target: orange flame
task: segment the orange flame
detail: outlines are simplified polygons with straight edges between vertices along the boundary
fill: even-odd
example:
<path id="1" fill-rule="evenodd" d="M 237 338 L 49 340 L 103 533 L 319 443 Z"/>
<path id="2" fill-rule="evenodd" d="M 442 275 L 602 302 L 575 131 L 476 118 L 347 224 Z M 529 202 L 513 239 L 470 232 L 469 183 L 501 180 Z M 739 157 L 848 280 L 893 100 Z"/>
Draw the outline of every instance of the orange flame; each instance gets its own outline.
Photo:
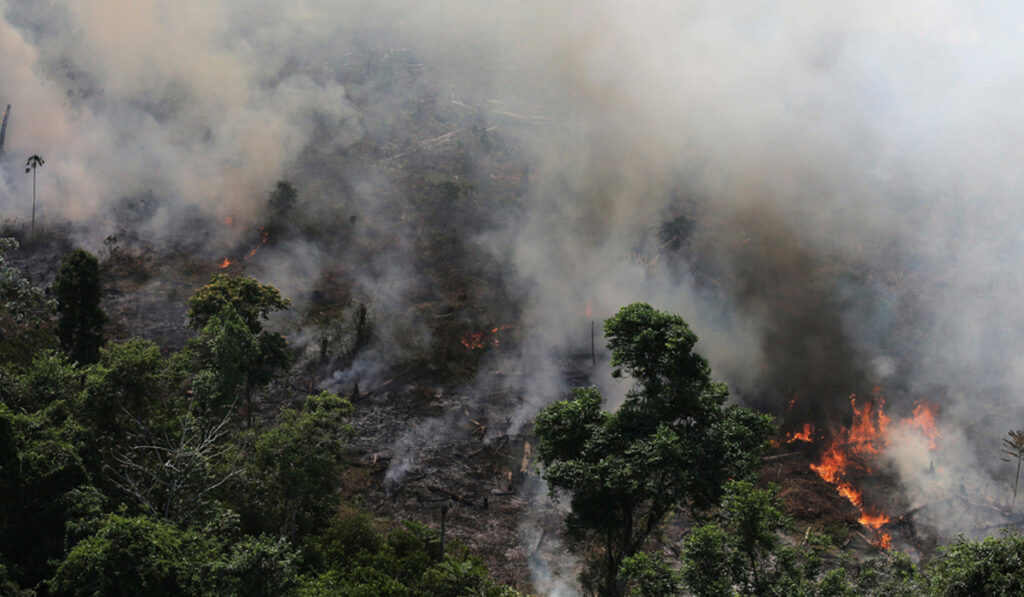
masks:
<path id="1" fill-rule="evenodd" d="M 880 528 L 891 520 L 886 514 L 865 507 L 862 492 L 854 487 L 849 478 L 851 470 L 855 467 L 867 472 L 871 472 L 864 462 L 865 456 L 877 454 L 888 441 L 887 434 L 890 418 L 884 414 L 884 398 L 876 390 L 877 411 L 874 402 L 868 402 L 858 409 L 855 396 L 851 396 L 851 407 L 855 416 L 850 427 L 839 430 L 817 464 L 811 464 L 810 468 L 822 479 L 835 487 L 836 491 L 860 511 L 859 523 L 875 531 L 875 545 L 885 549 L 891 545 L 891 537 Z"/>
<path id="2" fill-rule="evenodd" d="M 588 300 L 585 311 L 585 314 L 587 318 L 591 318 L 592 316 L 592 305 L 591 301 Z"/>
<path id="3" fill-rule="evenodd" d="M 259 243 L 253 247 L 251 249 L 240 261 L 246 261 L 255 255 L 259 248 L 267 243 L 269 238 L 269 232 L 266 228 L 261 226 L 259 229 L 261 237 Z M 219 269 L 224 269 L 236 262 L 226 257 L 219 265 Z M 229 224 L 234 221 L 232 217 L 225 218 L 225 223 Z"/>
<path id="4" fill-rule="evenodd" d="M 809 423 L 805 423 L 801 431 L 787 434 L 786 439 L 786 443 L 792 443 L 796 441 L 800 441 L 809 443 L 813 441 L 814 426 Z"/>
<path id="5" fill-rule="evenodd" d="M 872 472 L 866 463 L 867 458 L 876 455 L 891 443 L 889 432 L 891 420 L 884 412 L 885 399 L 876 387 L 873 400 L 858 408 L 855 396 L 851 396 L 851 407 L 855 416 L 851 425 L 835 433 L 831 442 L 818 463 L 809 465 L 811 469 L 860 511 L 859 523 L 875 532 L 875 546 L 890 550 L 892 543 L 891 535 L 881 529 L 891 521 L 886 514 L 865 506 L 862 492 L 855 488 L 849 479 L 851 469 L 857 468 L 867 473 Z M 899 420 L 899 425 L 916 429 L 929 440 L 931 450 L 936 449 L 936 443 L 940 435 L 936 425 L 937 408 L 929 403 L 921 401 L 914 407 L 913 416 Z"/>
<path id="6" fill-rule="evenodd" d="M 929 440 L 929 449 L 934 451 L 937 447 L 937 441 L 940 435 L 936 423 L 936 419 L 937 407 L 923 400 L 917 402 L 913 411 L 913 416 L 903 420 L 904 424 L 912 428 L 916 428 L 923 436 Z"/>

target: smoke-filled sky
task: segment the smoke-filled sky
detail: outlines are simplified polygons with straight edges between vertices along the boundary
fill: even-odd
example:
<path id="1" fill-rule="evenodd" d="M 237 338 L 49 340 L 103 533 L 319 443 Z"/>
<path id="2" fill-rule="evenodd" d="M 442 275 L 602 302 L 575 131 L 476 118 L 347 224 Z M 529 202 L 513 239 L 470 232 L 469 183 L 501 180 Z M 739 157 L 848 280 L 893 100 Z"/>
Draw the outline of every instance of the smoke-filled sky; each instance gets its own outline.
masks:
<path id="1" fill-rule="evenodd" d="M 91 243 L 103 238 L 103 216 L 119 199 L 147 195 L 159 198 L 162 211 L 148 225 L 156 237 L 183 211 L 259 222 L 273 181 L 289 176 L 302 190 L 310 146 L 342 149 L 401 126 L 386 117 L 391 106 L 401 106 L 411 85 L 380 86 L 371 112 L 337 74 L 368 48 L 412 55 L 436 101 L 471 106 L 522 154 L 530 183 L 517 216 L 473 239 L 511 267 L 517 294 L 525 297 L 520 326 L 530 394 L 516 426 L 562 390 L 555 355 L 586 334 L 585 304 L 604 318 L 626 303 L 643 300 L 684 315 L 701 338 L 700 348 L 743 400 L 776 408 L 795 396 L 800 415 L 833 422 L 846 412 L 849 394 L 880 384 L 906 403 L 926 394 L 942 403 L 947 424 L 975 423 L 1024 397 L 1024 311 L 1020 310 L 1024 165 L 1024 17 L 1013 4 L 941 1 L 840 3 L 819 1 L 735 2 L 587 0 L 176 0 L 0 0 L 0 102 L 13 104 L 0 204 L 4 216 L 25 220 L 31 183 L 20 167 L 32 152 L 48 160 L 39 174 L 41 211 L 98 224 Z M 349 188 L 364 214 L 387 208 L 399 190 L 370 170 Z M 374 266 L 376 283 L 393 291 L 413 274 L 407 248 L 396 242 Z M 294 246 L 275 260 L 282 272 L 338 257 Z M 999 444 L 945 454 L 951 471 L 993 460 Z M 307 186 L 307 202 L 335 201 L 328 189 Z"/>

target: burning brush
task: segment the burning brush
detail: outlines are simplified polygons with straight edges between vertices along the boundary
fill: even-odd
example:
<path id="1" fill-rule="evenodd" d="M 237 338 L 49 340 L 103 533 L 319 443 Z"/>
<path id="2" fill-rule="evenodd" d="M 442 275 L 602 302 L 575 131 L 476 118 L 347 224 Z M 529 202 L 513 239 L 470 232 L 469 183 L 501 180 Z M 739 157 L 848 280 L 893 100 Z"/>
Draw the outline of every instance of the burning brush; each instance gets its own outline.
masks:
<path id="1" fill-rule="evenodd" d="M 893 443 L 893 430 L 897 429 L 918 434 L 926 438 L 932 451 L 936 450 L 939 434 L 936 424 L 936 407 L 923 401 L 917 403 L 911 416 L 894 422 L 884 412 L 885 400 L 876 387 L 873 399 L 859 406 L 855 395 L 849 399 L 854 416 L 851 426 L 828 430 L 817 436 L 813 425 L 805 423 L 800 431 L 787 434 L 786 443 L 800 442 L 813 443 L 825 437 L 830 438 L 818 461 L 810 465 L 811 470 L 820 478 L 834 487 L 838 494 L 851 503 L 860 513 L 859 523 L 872 530 L 875 545 L 884 549 L 891 549 L 893 537 L 883 529 L 890 521 L 890 517 L 882 510 L 866 502 L 858 481 L 873 474 L 874 461 Z"/>

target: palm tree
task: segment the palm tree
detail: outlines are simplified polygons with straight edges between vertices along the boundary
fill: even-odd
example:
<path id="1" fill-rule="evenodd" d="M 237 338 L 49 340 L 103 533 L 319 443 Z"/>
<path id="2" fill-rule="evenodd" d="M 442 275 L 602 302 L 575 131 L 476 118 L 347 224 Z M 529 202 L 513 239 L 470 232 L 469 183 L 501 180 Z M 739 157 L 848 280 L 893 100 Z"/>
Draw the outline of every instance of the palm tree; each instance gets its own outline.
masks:
<path id="1" fill-rule="evenodd" d="M 31 170 L 33 174 L 33 198 L 32 207 L 31 230 L 31 235 L 34 239 L 34 224 L 35 216 L 36 194 L 36 169 L 45 163 L 41 156 L 34 154 L 29 157 L 26 163 L 26 174 Z"/>
<path id="2" fill-rule="evenodd" d="M 1013 510 L 1018 490 L 1022 460 L 1024 460 L 1024 430 L 1017 431 L 1011 430 L 1008 435 L 1008 437 L 1003 439 L 1004 446 L 1002 452 L 1005 456 L 1001 459 L 1006 462 L 1011 462 L 1016 461 L 1016 472 L 1013 496 L 1013 500 L 1011 504 L 1011 513 Z"/>

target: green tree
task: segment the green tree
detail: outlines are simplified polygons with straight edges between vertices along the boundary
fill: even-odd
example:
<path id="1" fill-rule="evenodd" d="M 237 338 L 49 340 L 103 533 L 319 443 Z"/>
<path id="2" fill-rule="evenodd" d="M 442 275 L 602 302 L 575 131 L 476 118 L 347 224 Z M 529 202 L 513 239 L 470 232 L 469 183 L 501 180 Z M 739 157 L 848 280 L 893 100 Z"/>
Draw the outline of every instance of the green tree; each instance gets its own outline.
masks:
<path id="1" fill-rule="evenodd" d="M 88 484 L 89 480 L 78 451 L 81 431 L 71 418 L 63 401 L 56 401 L 37 412 L 15 414 L 0 402 L 0 526 L 0 552 L 16 570 L 21 586 L 33 586 L 51 573 L 51 561 L 64 550 L 66 525 L 70 520 L 68 495 L 76 489 Z"/>
<path id="2" fill-rule="evenodd" d="M 709 363 L 692 349 L 698 339 L 681 317 L 640 304 L 632 304 L 605 322 L 604 329 L 612 354 L 613 376 L 630 376 L 635 384 L 615 414 L 600 410 L 602 398 L 596 388 L 576 388 L 572 400 L 556 403 L 538 414 L 535 424 L 540 462 L 544 465 L 543 475 L 554 492 L 565 491 L 570 497 L 571 512 L 566 521 L 569 539 L 590 543 L 600 555 L 592 559 L 583 583 L 605 597 L 624 595 L 625 585 L 618 577 L 621 561 L 639 552 L 670 510 L 683 506 L 698 511 L 717 505 L 727 479 L 746 477 L 759 466 L 759 455 L 774 429 L 769 417 L 738 407 L 722 409 L 727 395 L 726 385 L 712 381 Z"/>
<path id="3" fill-rule="evenodd" d="M 187 316 L 190 327 L 199 331 L 214 317 L 230 307 L 238 314 L 254 335 L 260 334 L 263 330 L 262 321 L 266 320 L 270 313 L 288 308 L 290 301 L 281 297 L 280 292 L 271 285 L 263 285 L 249 277 L 224 274 L 214 274 L 206 285 L 198 289 L 189 299 Z"/>
<path id="4" fill-rule="evenodd" d="M 672 569 L 661 557 L 651 555 L 647 553 L 638 553 L 623 560 L 620 570 L 620 576 L 627 586 L 628 594 L 638 597 L 670 597 L 681 594 L 682 577 L 677 571 Z"/>
<path id="5" fill-rule="evenodd" d="M 282 334 L 266 331 L 262 325 L 270 313 L 287 308 L 289 304 L 273 286 L 260 284 L 252 278 L 219 274 L 213 276 L 208 284 L 197 290 L 189 300 L 188 319 L 190 326 L 201 331 L 199 335 L 190 341 L 182 355 L 197 374 L 193 384 L 198 398 L 217 412 L 232 405 L 237 398 L 245 402 L 248 426 L 253 424 L 253 392 L 273 379 L 274 374 L 291 363 L 293 357 Z"/>
<path id="6" fill-rule="evenodd" d="M 722 516 L 727 527 L 731 531 L 729 536 L 735 556 L 734 581 L 742 587 L 745 593 L 765 595 L 769 593 L 770 578 L 766 567 L 770 564 L 771 556 L 776 553 L 779 543 L 778 531 L 788 527 L 789 522 L 778 506 L 775 488 L 757 489 L 748 481 L 734 481 L 727 484 L 722 504 Z"/>
<path id="7" fill-rule="evenodd" d="M 214 544 L 193 533 L 185 532 L 171 524 L 142 516 L 134 517 L 110 515 L 95 534 L 81 541 L 72 548 L 48 584 L 51 594 L 58 596 L 109 596 L 114 597 L 203 595 L 201 567 L 205 564 L 219 559 Z"/>
<path id="8" fill-rule="evenodd" d="M 727 534 L 716 524 L 707 524 L 695 527 L 686 538 L 683 565 L 683 580 L 696 597 L 728 597 L 733 595 L 732 584 L 732 572 L 730 562 Z"/>
<path id="9" fill-rule="evenodd" d="M 684 542 L 682 565 L 684 582 L 691 593 L 699 597 L 724 597 L 734 595 L 748 595 L 790 597 L 849 597 L 868 593 L 857 593 L 852 580 L 852 566 L 841 560 L 830 569 L 825 570 L 824 557 L 830 545 L 826 538 L 808 531 L 800 545 L 791 547 L 783 541 L 780 533 L 789 528 L 790 522 L 781 509 L 776 487 L 759 488 L 746 479 L 727 483 L 716 522 L 707 523 L 694 528 Z M 876 585 L 892 587 L 896 585 L 878 577 Z"/>
<path id="10" fill-rule="evenodd" d="M 257 537 L 246 537 L 231 546 L 225 562 L 216 575 L 221 578 L 219 595 L 236 595 L 240 597 L 278 597 L 291 594 L 298 584 L 298 577 L 297 573 L 299 561 L 298 553 L 290 543 L 282 538 L 275 538 L 265 535 Z"/>
<path id="11" fill-rule="evenodd" d="M 1006 597 L 1024 595 L 1024 536 L 1009 532 L 1000 537 L 989 537 L 980 541 L 967 541 L 962 538 L 942 550 L 942 555 L 927 568 L 930 592 L 934 597 L 970 597 L 982 595 L 989 597 Z"/>
<path id="12" fill-rule="evenodd" d="M 65 257 L 60 267 L 53 287 L 57 302 L 58 319 L 57 335 L 63 348 L 73 360 L 83 365 L 98 361 L 100 349 L 104 343 L 103 328 L 108 319 L 100 306 L 102 293 L 100 281 L 98 261 L 93 255 L 81 249 L 76 249 Z"/>
<path id="13" fill-rule="evenodd" d="M 246 473 L 241 485 L 229 493 L 246 498 L 237 505 L 252 529 L 289 537 L 305 535 L 323 527 L 337 509 L 341 470 L 345 457 L 346 437 L 351 431 L 345 420 L 353 410 L 349 400 L 324 392 L 308 398 L 302 411 L 287 409 L 282 411 L 275 426 L 267 430 L 254 433 L 245 449 Z"/>

